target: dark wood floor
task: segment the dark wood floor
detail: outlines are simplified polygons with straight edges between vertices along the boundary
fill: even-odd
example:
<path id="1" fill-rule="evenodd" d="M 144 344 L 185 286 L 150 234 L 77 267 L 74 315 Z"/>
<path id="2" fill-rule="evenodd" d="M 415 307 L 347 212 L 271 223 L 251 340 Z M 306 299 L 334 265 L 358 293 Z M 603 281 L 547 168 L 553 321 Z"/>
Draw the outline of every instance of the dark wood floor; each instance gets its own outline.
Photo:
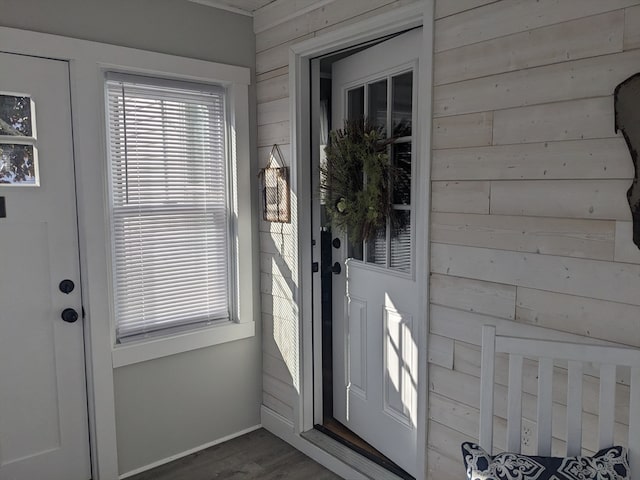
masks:
<path id="1" fill-rule="evenodd" d="M 130 480 L 293 480 L 299 479 L 308 480 L 332 480 L 340 478 L 275 436 L 263 429 L 260 429 L 219 445 L 210 448 L 130 478 Z"/>

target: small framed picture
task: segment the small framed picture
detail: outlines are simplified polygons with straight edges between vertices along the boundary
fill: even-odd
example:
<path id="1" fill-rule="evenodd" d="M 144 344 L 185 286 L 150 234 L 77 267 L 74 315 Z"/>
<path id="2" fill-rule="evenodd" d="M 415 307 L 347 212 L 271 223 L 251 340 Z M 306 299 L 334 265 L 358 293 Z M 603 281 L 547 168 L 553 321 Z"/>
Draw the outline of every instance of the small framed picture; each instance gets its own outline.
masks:
<path id="1" fill-rule="evenodd" d="M 263 219 L 266 221 L 280 223 L 290 223 L 289 173 L 287 167 L 271 167 L 263 169 L 262 174 L 263 203 L 264 207 L 263 212 Z"/>
<path id="2" fill-rule="evenodd" d="M 26 95 L 18 95 L 4 94 L 0 93 L 0 136 L 29 137 L 35 138 L 33 117 L 32 98 Z"/>
<path id="3" fill-rule="evenodd" d="M 0 93 L 0 186 L 39 186 L 37 147 L 35 120 L 35 111 L 33 99 L 29 95 L 23 94 Z"/>
<path id="4" fill-rule="evenodd" d="M 0 186 L 12 185 L 39 186 L 37 166 L 37 150 L 33 145 L 17 144 L 8 144 L 0 143 Z"/>
<path id="5" fill-rule="evenodd" d="M 278 145 L 274 144 L 271 150 L 267 166 L 260 171 L 262 196 L 263 198 L 263 219 L 268 222 L 285 223 L 290 223 L 291 219 L 289 172 L 289 168 L 284 165 L 284 158 Z"/>

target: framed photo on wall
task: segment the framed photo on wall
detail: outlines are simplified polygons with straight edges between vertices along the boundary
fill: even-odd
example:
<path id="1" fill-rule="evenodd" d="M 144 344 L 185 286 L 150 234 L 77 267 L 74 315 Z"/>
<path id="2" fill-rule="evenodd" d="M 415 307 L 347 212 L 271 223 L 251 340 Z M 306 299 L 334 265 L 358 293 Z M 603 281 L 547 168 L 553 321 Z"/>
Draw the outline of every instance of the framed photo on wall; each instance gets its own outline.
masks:
<path id="1" fill-rule="evenodd" d="M 0 186 L 39 186 L 38 161 L 36 143 L 35 106 L 32 98 L 26 94 L 20 94 L 0 92 Z"/>

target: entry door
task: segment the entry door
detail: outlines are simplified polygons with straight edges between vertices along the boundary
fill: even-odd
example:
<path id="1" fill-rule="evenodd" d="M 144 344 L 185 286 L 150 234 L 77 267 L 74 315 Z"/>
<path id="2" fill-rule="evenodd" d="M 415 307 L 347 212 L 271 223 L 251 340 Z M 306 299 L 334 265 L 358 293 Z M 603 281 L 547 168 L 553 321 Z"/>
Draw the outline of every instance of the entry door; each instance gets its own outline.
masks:
<path id="1" fill-rule="evenodd" d="M 389 150 L 390 161 L 404 171 L 403 181 L 394 185 L 391 199 L 393 220 L 389 219 L 386 229 L 374 239 L 362 244 L 353 244 L 343 237 L 340 248 L 333 250 L 333 261 L 343 265 L 341 273 L 333 276 L 333 416 L 411 474 L 416 475 L 417 429 L 417 383 L 418 379 L 417 346 L 418 323 L 422 317 L 419 310 L 421 292 L 417 289 L 415 261 L 415 232 L 421 219 L 416 215 L 417 183 L 415 177 L 418 147 L 416 117 L 419 48 L 422 30 L 414 30 L 341 60 L 333 64 L 333 128 L 341 126 L 344 120 L 365 117 L 385 129 L 386 133 L 397 138 Z"/>
<path id="2" fill-rule="evenodd" d="M 89 450 L 79 266 L 68 62 L 0 53 L 0 195 L 5 203 L 4 216 L 0 207 L 0 267 L 0 480 L 85 480 L 90 478 Z M 61 286 L 65 293 L 58 287 L 62 280 L 71 280 Z M 72 323 L 74 310 L 80 318 Z M 65 308 L 66 312 L 66 322 L 60 317 Z"/>

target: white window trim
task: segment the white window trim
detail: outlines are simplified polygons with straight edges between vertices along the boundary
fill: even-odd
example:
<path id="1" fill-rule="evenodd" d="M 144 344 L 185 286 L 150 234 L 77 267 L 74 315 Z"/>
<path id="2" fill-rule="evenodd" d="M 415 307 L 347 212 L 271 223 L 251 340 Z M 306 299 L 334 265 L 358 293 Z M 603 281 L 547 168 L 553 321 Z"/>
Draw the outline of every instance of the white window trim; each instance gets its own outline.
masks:
<path id="1" fill-rule="evenodd" d="M 112 363 L 115 368 L 196 349 L 215 345 L 250 337 L 255 334 L 255 322 L 238 322 L 228 321 L 211 327 L 198 328 L 176 335 L 159 336 L 158 338 L 141 340 L 119 345 L 115 347 L 112 353 Z"/>
<path id="2" fill-rule="evenodd" d="M 188 71 L 183 70 L 180 76 L 169 72 L 153 73 L 153 77 L 174 80 L 182 80 L 221 84 L 227 88 L 229 135 L 229 171 L 230 191 L 229 208 L 232 213 L 232 223 L 230 234 L 230 242 L 237 257 L 235 269 L 237 274 L 229 280 L 235 284 L 230 286 L 234 316 L 232 320 L 217 325 L 199 328 L 183 333 L 164 336 L 156 339 L 143 339 L 127 344 L 118 344 L 116 340 L 116 323 L 113 305 L 114 298 L 112 272 L 109 272 L 110 280 L 109 285 L 112 356 L 112 364 L 114 368 L 210 346 L 250 337 L 255 334 L 255 326 L 253 316 L 246 315 L 246 311 L 253 301 L 251 291 L 239 288 L 241 281 L 244 285 L 253 270 L 253 265 L 246 265 L 246 260 L 251 258 L 250 226 L 241 227 L 239 219 L 243 219 L 245 214 L 252 219 L 251 206 L 248 162 L 239 162 L 239 150 L 243 144 L 249 144 L 248 105 L 248 90 L 246 86 L 229 80 L 207 79 L 185 75 Z M 147 71 L 136 68 L 119 67 L 117 71 L 127 74 L 142 74 L 151 75 Z M 107 71 L 115 71 L 111 66 L 102 66 L 101 71 L 102 75 L 101 98 L 104 98 L 104 79 Z M 249 70 L 219 64 L 209 63 L 214 71 L 220 66 L 241 70 Z M 106 159 L 106 138 L 105 151 L 104 178 L 108 178 L 108 159 Z M 102 121 L 104 128 L 102 136 L 106 137 L 106 114 L 103 109 Z M 111 257 L 111 245 L 107 244 L 110 259 Z M 107 182 L 105 189 L 109 188 Z"/>
<path id="3" fill-rule="evenodd" d="M 119 476 L 118 468 L 113 373 L 113 332 L 108 292 L 110 287 L 108 256 L 108 200 L 106 186 L 106 137 L 104 109 L 104 70 L 121 71 L 188 81 L 220 83 L 227 85 L 233 96 L 233 119 L 237 139 L 234 145 L 238 197 L 235 209 L 237 216 L 236 238 L 238 255 L 238 266 L 239 304 L 237 308 L 239 323 L 230 326 L 237 330 L 254 328 L 258 313 L 259 278 L 257 268 L 257 248 L 253 249 L 256 233 L 257 214 L 251 202 L 252 179 L 251 158 L 254 154 L 250 141 L 248 89 L 251 69 L 47 34 L 0 26 L 0 49 L 5 52 L 69 61 L 73 123 L 83 304 L 87 316 L 84 320 L 92 471 L 93 480 L 116 480 Z M 193 348 L 199 348 L 193 339 L 188 339 Z"/>

